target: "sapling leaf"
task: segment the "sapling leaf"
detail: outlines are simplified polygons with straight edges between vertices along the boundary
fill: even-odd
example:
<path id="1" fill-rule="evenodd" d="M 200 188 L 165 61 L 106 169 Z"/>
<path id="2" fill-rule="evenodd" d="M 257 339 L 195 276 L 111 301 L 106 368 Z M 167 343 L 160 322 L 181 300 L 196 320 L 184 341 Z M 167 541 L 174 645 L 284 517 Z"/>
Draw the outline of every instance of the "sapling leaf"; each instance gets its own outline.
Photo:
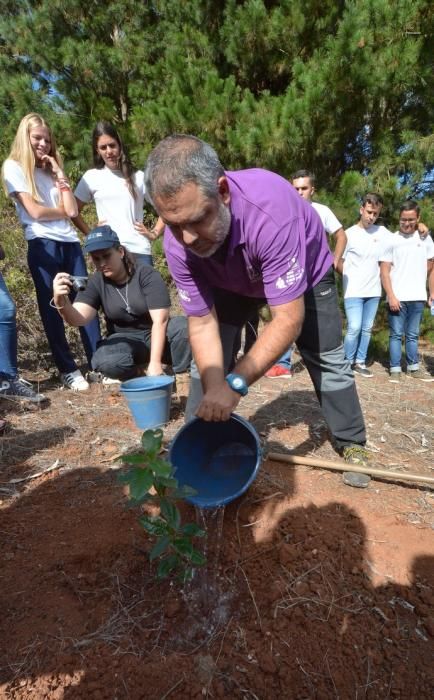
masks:
<path id="1" fill-rule="evenodd" d="M 166 498 L 161 498 L 160 505 L 161 515 L 166 519 L 169 524 L 174 530 L 178 530 L 180 526 L 181 520 L 180 514 L 178 509 L 175 504 L 170 501 Z"/>
<path id="2" fill-rule="evenodd" d="M 122 456 L 122 462 L 130 464 L 146 464 L 147 460 L 147 458 L 145 454 L 141 453 L 137 453 L 133 454 L 129 454 Z"/>
<path id="3" fill-rule="evenodd" d="M 193 551 L 193 546 L 190 540 L 186 538 L 177 538 L 171 543 L 174 549 L 181 554 L 186 556 L 190 558 Z"/>
<path id="4" fill-rule="evenodd" d="M 146 493 L 141 497 L 137 499 L 130 497 L 126 505 L 130 508 L 139 506 L 145 503 L 153 502 L 155 498 L 152 494 Z"/>
<path id="5" fill-rule="evenodd" d="M 170 544 L 170 537 L 166 535 L 160 538 L 154 546 L 149 554 L 150 561 L 152 561 L 157 557 L 161 556 Z"/>
<path id="6" fill-rule="evenodd" d="M 148 462 L 149 469 L 150 467 L 157 477 L 168 477 L 172 476 L 172 465 L 168 462 L 164 460 L 160 459 L 153 459 Z"/>
<path id="7" fill-rule="evenodd" d="M 158 484 L 163 487 L 171 490 L 175 489 L 177 485 L 177 481 L 171 477 L 158 477 Z"/>
<path id="8" fill-rule="evenodd" d="M 170 572 L 182 565 L 180 560 L 177 555 L 170 555 L 160 560 L 157 571 L 157 578 L 164 578 L 168 576 Z"/>
<path id="9" fill-rule="evenodd" d="M 167 534 L 167 525 L 164 520 L 158 517 L 145 516 L 140 517 L 139 521 L 143 528 L 148 534 L 159 537 Z"/>
<path id="10" fill-rule="evenodd" d="M 161 447 L 163 433 L 161 429 L 155 430 L 146 430 L 143 434 L 141 439 L 142 445 L 145 451 L 154 457 L 158 453 Z"/>
<path id="11" fill-rule="evenodd" d="M 181 533 L 190 537 L 202 537 L 205 535 L 205 531 L 199 527 L 196 523 L 187 523 L 181 527 Z"/>
<path id="12" fill-rule="evenodd" d="M 204 555 L 196 549 L 192 549 L 191 554 L 190 552 L 189 558 L 191 562 L 194 566 L 202 566 L 206 563 L 206 559 Z"/>
<path id="13" fill-rule="evenodd" d="M 129 488 L 131 497 L 136 500 L 140 499 L 144 494 L 148 492 L 153 482 L 152 474 L 148 470 L 137 468 L 132 470 L 130 479 L 129 480 Z"/>

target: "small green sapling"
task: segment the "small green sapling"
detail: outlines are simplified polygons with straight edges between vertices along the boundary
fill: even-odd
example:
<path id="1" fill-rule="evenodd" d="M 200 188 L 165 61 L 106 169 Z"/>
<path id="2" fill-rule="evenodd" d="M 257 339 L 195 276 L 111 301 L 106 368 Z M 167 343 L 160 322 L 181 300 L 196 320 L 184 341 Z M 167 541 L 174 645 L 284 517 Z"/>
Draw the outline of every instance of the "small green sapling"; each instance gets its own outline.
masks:
<path id="1" fill-rule="evenodd" d="M 163 434 L 162 429 L 144 431 L 141 440 L 142 450 L 122 457 L 122 461 L 129 466 L 127 471 L 119 476 L 119 480 L 129 487 L 129 503 L 134 506 L 148 503 L 156 505 L 160 511 L 159 515 L 153 516 L 146 514 L 141 515 L 139 521 L 144 530 L 157 540 L 149 554 L 150 561 L 159 559 L 156 577 L 163 578 L 174 572 L 183 582 L 191 579 L 195 567 L 204 565 L 206 561 L 203 555 L 194 547 L 193 542 L 196 537 L 203 537 L 205 533 L 196 523 L 182 524 L 179 510 L 175 502 L 194 494 L 194 490 L 187 486 L 180 487 L 175 477 L 172 465 L 160 455 Z"/>

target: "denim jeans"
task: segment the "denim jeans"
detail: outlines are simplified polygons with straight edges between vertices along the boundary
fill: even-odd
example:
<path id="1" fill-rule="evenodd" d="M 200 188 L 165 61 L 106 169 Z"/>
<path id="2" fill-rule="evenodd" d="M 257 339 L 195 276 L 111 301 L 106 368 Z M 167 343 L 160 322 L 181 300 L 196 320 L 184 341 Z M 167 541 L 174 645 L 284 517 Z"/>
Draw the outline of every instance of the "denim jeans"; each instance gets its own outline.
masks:
<path id="1" fill-rule="evenodd" d="M 291 359 L 292 353 L 292 345 L 279 359 L 275 364 L 276 364 L 287 369 L 291 369 L 292 365 Z"/>
<path id="2" fill-rule="evenodd" d="M 77 366 L 71 352 L 66 338 L 64 322 L 56 310 L 50 306 L 50 301 L 53 295 L 52 286 L 55 275 L 60 272 L 65 272 L 71 275 L 80 276 L 87 276 L 87 271 L 80 244 L 73 242 L 61 242 L 43 238 L 36 238 L 28 241 L 28 263 L 35 287 L 39 311 L 44 329 L 54 361 L 60 373 L 68 373 L 76 370 Z M 100 338 L 99 322 L 97 317 L 79 330 L 86 356 L 90 368 L 92 355 Z M 75 294 L 70 294 L 71 302 L 75 298 Z"/>
<path id="3" fill-rule="evenodd" d="M 17 375 L 17 340 L 16 317 L 16 307 L 10 295 L 3 277 L 0 272 L 0 374 L 9 377 L 15 378 Z"/>
<path id="4" fill-rule="evenodd" d="M 407 302 L 400 302 L 401 306 L 400 310 L 396 312 L 389 310 L 388 318 L 390 335 L 389 340 L 390 368 L 391 372 L 399 372 L 401 368 L 402 336 L 405 335 L 405 348 L 407 365 L 407 369 L 411 371 L 419 369 L 418 343 L 420 324 L 425 304 L 425 301 L 411 301 Z"/>
<path id="5" fill-rule="evenodd" d="M 347 332 L 344 341 L 344 348 L 346 357 L 351 364 L 364 364 L 366 360 L 371 335 L 371 331 L 375 318 L 380 299 L 380 297 L 369 297 L 367 298 L 350 298 L 344 299 L 344 304 L 347 321 Z"/>

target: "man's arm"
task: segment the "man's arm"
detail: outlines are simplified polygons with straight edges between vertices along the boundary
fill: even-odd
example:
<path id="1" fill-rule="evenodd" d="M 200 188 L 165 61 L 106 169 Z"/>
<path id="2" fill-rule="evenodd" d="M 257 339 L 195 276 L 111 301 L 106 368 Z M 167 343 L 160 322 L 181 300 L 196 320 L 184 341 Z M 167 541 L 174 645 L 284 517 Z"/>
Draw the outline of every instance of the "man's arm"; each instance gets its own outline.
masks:
<path id="1" fill-rule="evenodd" d="M 277 306 L 270 306 L 272 321 L 268 323 L 247 355 L 243 356 L 233 371 L 240 374 L 245 378 L 248 385 L 252 384 L 261 377 L 298 337 L 301 331 L 304 318 L 304 301 L 302 296 L 297 299 Z"/>
<path id="2" fill-rule="evenodd" d="M 333 265 L 335 269 L 342 274 L 342 270 L 339 268 L 339 264 L 342 258 L 347 242 L 347 237 L 343 228 L 342 227 L 334 232 L 335 240 L 335 248 L 333 253 L 334 257 Z"/>
<path id="3" fill-rule="evenodd" d="M 380 273 L 382 285 L 387 295 L 388 305 L 392 311 L 399 311 L 401 307 L 400 306 L 400 302 L 395 295 L 393 291 L 390 274 L 392 263 L 384 261 L 380 261 Z"/>
<path id="4" fill-rule="evenodd" d="M 225 379 L 222 348 L 217 318 L 214 309 L 210 314 L 200 317 L 189 317 L 190 342 L 203 385 L 204 395 L 196 413 L 197 416 L 209 421 L 221 421 L 228 420 L 231 413 L 239 403 L 241 396 L 230 388 Z M 304 305 L 303 296 L 293 301 L 276 306 L 271 306 L 272 320 L 266 327 L 247 355 L 242 358 L 235 367 L 234 372 L 242 375 L 249 386 L 262 376 L 265 372 L 297 338 L 301 330 L 304 316 Z"/>

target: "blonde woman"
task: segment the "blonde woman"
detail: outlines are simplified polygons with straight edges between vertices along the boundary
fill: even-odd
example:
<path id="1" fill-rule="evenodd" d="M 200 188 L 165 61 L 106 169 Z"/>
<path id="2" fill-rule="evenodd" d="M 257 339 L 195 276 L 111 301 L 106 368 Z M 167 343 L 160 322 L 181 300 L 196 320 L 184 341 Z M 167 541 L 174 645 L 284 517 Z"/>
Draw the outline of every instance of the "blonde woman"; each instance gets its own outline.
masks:
<path id="1" fill-rule="evenodd" d="M 40 115 L 32 113 L 25 116 L 20 123 L 8 157 L 3 166 L 2 175 L 6 193 L 12 198 L 28 244 L 28 264 L 35 286 L 40 315 L 49 345 L 63 384 L 74 391 L 88 390 L 89 385 L 77 367 L 66 338 L 64 324 L 52 301 L 52 288 L 54 276 L 61 271 L 77 276 L 87 276 L 87 270 L 78 237 L 69 219 L 77 215 L 77 205 L 68 180 L 64 173 L 62 160 L 57 148 L 53 133 L 48 125 Z M 98 320 L 94 320 L 79 330 L 89 365 L 100 336 Z"/>

